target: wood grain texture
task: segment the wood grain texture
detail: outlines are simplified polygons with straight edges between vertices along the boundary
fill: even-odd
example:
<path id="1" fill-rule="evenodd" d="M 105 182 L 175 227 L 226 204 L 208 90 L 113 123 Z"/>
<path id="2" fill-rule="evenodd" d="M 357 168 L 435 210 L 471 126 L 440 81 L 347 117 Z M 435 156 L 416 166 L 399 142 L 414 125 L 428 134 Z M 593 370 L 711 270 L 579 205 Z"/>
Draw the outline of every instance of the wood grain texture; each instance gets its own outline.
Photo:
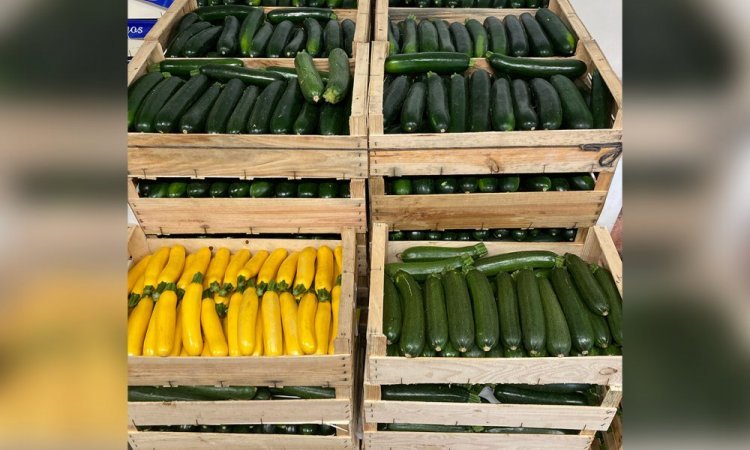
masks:
<path id="1" fill-rule="evenodd" d="M 378 423 L 404 423 L 427 424 L 518 427 L 563 429 L 578 430 L 584 429 L 597 430 L 607 430 L 616 412 L 616 407 L 538 405 L 449 403 L 433 402 L 381 401 L 365 401 L 364 405 L 365 420 Z"/>
<path id="2" fill-rule="evenodd" d="M 127 439 L 134 449 L 194 450 L 203 450 L 207 449 L 226 450 L 265 449 L 271 448 L 284 449 L 306 449 L 313 450 L 346 449 L 354 448 L 354 444 L 351 438 L 336 436 L 320 436 L 253 434 L 209 433 L 162 432 L 130 432 Z"/>
<path id="3" fill-rule="evenodd" d="M 365 432 L 363 444 L 365 449 L 392 449 L 399 448 L 422 449 L 434 449 L 443 448 L 472 450 L 499 449 L 548 449 L 582 450 L 590 448 L 592 437 L 577 435 L 534 435 L 512 434 L 452 433 L 406 432 Z"/>
<path id="4" fill-rule="evenodd" d="M 215 401 L 144 402 L 128 402 L 128 421 L 138 426 L 157 425 L 177 425 L 198 424 L 202 425 L 243 424 L 300 424 L 311 423 L 348 424 L 352 417 L 351 399 L 326 399 L 322 400 L 283 400 Z"/>

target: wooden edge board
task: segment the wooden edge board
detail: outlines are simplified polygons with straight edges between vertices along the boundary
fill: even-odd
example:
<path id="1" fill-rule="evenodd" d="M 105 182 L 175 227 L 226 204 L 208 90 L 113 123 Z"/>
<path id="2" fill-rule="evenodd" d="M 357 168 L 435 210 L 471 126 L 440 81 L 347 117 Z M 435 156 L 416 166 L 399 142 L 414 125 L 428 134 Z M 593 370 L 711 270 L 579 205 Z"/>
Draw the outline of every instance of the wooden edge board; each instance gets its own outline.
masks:
<path id="1" fill-rule="evenodd" d="M 355 446 L 351 438 L 344 436 L 318 436 L 296 435 L 266 434 L 205 433 L 173 432 L 131 432 L 128 436 L 128 440 L 134 449 L 194 450 L 213 449 L 237 450 L 279 448 L 317 450 L 340 449 L 351 449 Z"/>
<path id="2" fill-rule="evenodd" d="M 578 435 L 508 434 L 488 433 L 441 433 L 419 432 L 392 432 L 382 431 L 372 432 L 364 431 L 364 449 L 382 449 L 405 448 L 421 449 L 444 448 L 474 450 L 483 450 L 489 448 L 516 449 L 534 449 L 538 448 L 553 449 L 569 449 L 574 450 L 589 449 L 593 437 Z"/>

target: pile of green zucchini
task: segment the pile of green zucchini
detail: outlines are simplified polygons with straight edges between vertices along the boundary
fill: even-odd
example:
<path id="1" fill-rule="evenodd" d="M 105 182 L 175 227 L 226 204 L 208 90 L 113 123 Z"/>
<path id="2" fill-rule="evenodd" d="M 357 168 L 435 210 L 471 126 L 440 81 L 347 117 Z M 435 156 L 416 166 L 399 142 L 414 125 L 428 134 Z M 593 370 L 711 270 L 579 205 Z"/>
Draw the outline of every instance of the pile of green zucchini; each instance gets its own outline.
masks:
<path id="1" fill-rule="evenodd" d="M 321 180 L 292 180 L 258 179 L 252 181 L 235 179 L 201 180 L 177 179 L 158 179 L 154 180 L 137 180 L 139 198 L 248 198 L 350 198 L 350 185 L 348 181 Z"/>
<path id="2" fill-rule="evenodd" d="M 518 175 L 494 175 L 478 177 L 474 176 L 466 176 L 458 178 L 442 176 L 424 177 L 395 177 L 386 179 L 386 195 L 427 195 L 434 194 L 520 192 L 573 191 L 589 191 L 595 189 L 595 181 L 591 174 L 582 174 Z"/>
<path id="3" fill-rule="evenodd" d="M 389 7 L 416 7 L 425 8 L 430 7 L 441 8 L 445 7 L 456 8 L 546 8 L 549 4 L 549 0 L 388 0 Z"/>
<path id="4" fill-rule="evenodd" d="M 335 435 L 336 431 L 333 426 L 325 424 L 274 424 L 240 425 L 189 425 L 168 426 L 137 426 L 138 431 L 169 432 L 189 432 L 212 433 L 231 433 L 254 434 L 287 434 L 323 436 L 328 436 Z"/>
<path id="5" fill-rule="evenodd" d="M 383 303 L 383 330 L 388 342 L 387 352 L 388 356 L 425 357 L 522 357 L 606 355 L 621 355 L 622 337 L 622 300 L 611 273 L 607 269 L 594 264 L 589 265 L 575 254 L 558 255 L 548 251 L 525 251 L 489 256 L 483 243 L 460 248 L 420 246 L 407 249 L 400 255 L 402 262 L 386 264 Z"/>
<path id="6" fill-rule="evenodd" d="M 328 56 L 330 73 L 322 74 L 315 68 L 312 57 L 304 51 L 297 54 L 294 69 L 277 68 L 257 69 L 244 67 L 242 61 L 237 59 L 209 59 L 163 60 L 156 70 L 136 80 L 128 91 L 128 129 L 148 133 L 205 133 L 248 134 L 348 135 L 351 104 L 352 79 L 348 58 L 344 50 L 336 48 Z"/>
<path id="7" fill-rule="evenodd" d="M 212 401 L 235 400 L 314 399 L 330 399 L 335 398 L 335 389 L 327 387 L 305 386 L 289 386 L 281 388 L 275 388 L 244 386 L 188 386 L 166 387 L 138 386 L 129 386 L 128 391 L 128 402 L 163 402 L 186 401 Z"/>
<path id="8" fill-rule="evenodd" d="M 578 40 L 575 35 L 556 14 L 547 9 L 538 9 L 535 16 L 527 12 L 519 16 L 508 15 L 502 20 L 494 16 L 487 17 L 483 23 L 473 18 L 466 19 L 464 23 L 458 22 L 449 23 L 441 19 L 422 19 L 418 24 L 414 15 L 401 22 L 390 21 L 388 29 L 389 55 L 395 55 L 399 53 L 438 52 L 455 52 L 464 54 L 469 57 L 483 58 L 488 50 L 499 54 L 519 57 L 530 56 L 538 57 L 571 56 L 575 53 Z"/>
<path id="9" fill-rule="evenodd" d="M 493 241 L 520 242 L 571 242 L 575 240 L 577 230 L 574 228 L 570 229 L 554 228 L 545 229 L 536 228 L 532 229 L 501 229 L 479 230 L 461 230 L 427 231 L 416 230 L 408 231 L 394 231 L 389 233 L 389 241 L 402 241 L 406 240 L 415 241 L 472 241 L 489 242 Z"/>
<path id="10" fill-rule="evenodd" d="M 247 57 L 292 58 L 303 49 L 313 57 L 325 57 L 335 48 L 344 49 L 350 58 L 353 54 L 352 48 L 355 31 L 355 23 L 348 19 L 339 22 L 333 9 L 315 8 L 296 8 L 274 9 L 266 13 L 263 8 L 239 5 L 201 7 L 183 16 L 170 36 L 165 55 L 167 57 L 219 57 L 240 56 Z"/>
<path id="11" fill-rule="evenodd" d="M 198 6 L 222 5 L 245 4 L 253 6 L 286 6 L 303 7 L 307 6 L 312 7 L 324 7 L 342 9 L 350 9 L 357 8 L 357 0 L 197 0 Z"/>

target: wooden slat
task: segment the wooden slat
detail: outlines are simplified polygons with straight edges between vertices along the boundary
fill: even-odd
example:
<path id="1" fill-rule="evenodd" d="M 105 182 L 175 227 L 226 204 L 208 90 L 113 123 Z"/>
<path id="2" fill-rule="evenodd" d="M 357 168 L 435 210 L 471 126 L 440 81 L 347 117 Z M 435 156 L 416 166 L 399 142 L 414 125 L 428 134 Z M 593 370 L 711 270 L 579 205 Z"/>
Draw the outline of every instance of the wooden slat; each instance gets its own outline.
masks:
<path id="1" fill-rule="evenodd" d="M 151 147 L 156 149 L 181 147 L 191 149 L 222 149 L 227 148 L 248 150 L 263 149 L 312 149 L 365 149 L 367 144 L 365 137 L 353 136 L 321 136 L 273 135 L 234 135 L 212 134 L 182 134 L 172 133 L 168 134 L 150 133 L 128 133 L 128 147 Z"/>
<path id="2" fill-rule="evenodd" d="M 236 450 L 277 448 L 294 449 L 325 450 L 332 449 L 349 449 L 355 447 L 350 437 L 328 436 L 314 436 L 292 435 L 266 434 L 201 433 L 169 432 L 138 432 L 129 434 L 128 439 L 134 449 L 195 450 L 211 449 L 224 450 Z"/>
<path id="3" fill-rule="evenodd" d="M 205 238 L 163 238 L 149 237 L 146 241 L 149 253 L 153 253 L 163 246 L 183 245 L 188 252 L 194 252 L 204 247 L 209 247 L 214 250 L 224 246 L 233 252 L 245 248 L 254 253 L 260 250 L 272 251 L 278 248 L 284 248 L 290 251 L 301 250 L 308 246 L 318 247 L 322 245 L 326 245 L 332 248 L 341 244 L 340 240 L 285 239 L 261 239 L 257 238 L 249 239 Z M 129 250 L 132 256 L 132 251 L 129 244 Z"/>
<path id="4" fill-rule="evenodd" d="M 590 448 L 592 437 L 577 435 L 528 435 L 520 434 L 446 433 L 412 432 L 364 432 L 364 444 L 366 449 L 393 449 L 398 448 L 421 449 L 434 449 L 439 448 L 483 450 L 490 448 L 495 449 L 572 449 L 580 450 Z"/>
<path id="5" fill-rule="evenodd" d="M 616 412 L 616 407 L 575 406 L 565 405 L 527 405 L 505 404 L 465 404 L 430 402 L 392 401 L 365 401 L 364 407 L 366 420 L 378 423 L 403 423 L 426 424 L 518 427 L 564 429 L 579 430 L 583 429 L 598 430 L 607 430 Z"/>
<path id="6" fill-rule="evenodd" d="M 234 425 L 247 424 L 300 424 L 311 423 L 348 424 L 353 414 L 351 402 L 351 397 L 347 399 L 301 400 L 198 401 L 162 402 L 128 402 L 128 421 L 138 426 L 159 425 L 181 425 L 186 424 L 215 425 L 230 424 Z"/>
<path id="7" fill-rule="evenodd" d="M 356 263 L 356 237 L 353 229 L 346 229 L 342 234 L 342 265 L 343 269 L 342 274 L 342 292 L 340 302 L 339 325 L 338 335 L 334 343 L 335 354 L 345 354 L 350 355 L 352 352 L 353 336 L 355 336 L 354 327 L 356 323 L 354 319 L 355 309 L 354 305 L 356 293 L 355 279 Z"/>

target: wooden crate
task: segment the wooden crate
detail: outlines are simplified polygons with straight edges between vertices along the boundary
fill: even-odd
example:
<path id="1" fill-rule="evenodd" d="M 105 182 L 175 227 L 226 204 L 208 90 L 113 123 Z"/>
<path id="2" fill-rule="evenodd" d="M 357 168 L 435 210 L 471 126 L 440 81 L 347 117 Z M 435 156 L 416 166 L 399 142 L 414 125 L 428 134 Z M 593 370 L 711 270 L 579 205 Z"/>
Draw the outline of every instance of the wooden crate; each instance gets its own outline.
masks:
<path id="1" fill-rule="evenodd" d="M 182 17 L 198 8 L 196 0 L 175 0 L 165 13 L 161 16 L 157 22 L 144 39 L 146 41 L 158 41 L 165 50 L 174 28 L 178 24 Z M 353 43 L 368 43 L 370 39 L 370 0 L 359 0 L 357 9 L 333 9 L 339 21 L 349 19 L 356 23 Z M 289 7 L 262 7 L 266 13 L 276 9 L 284 9 Z M 357 49 L 353 48 L 355 56 Z"/>
<path id="2" fill-rule="evenodd" d="M 622 105 L 621 84 L 595 41 L 580 41 L 577 57 L 587 64 L 588 70 L 582 80 L 589 85 L 594 67 L 600 71 L 614 98 L 612 115 L 613 125 L 611 129 L 573 130 L 544 130 L 501 132 L 384 134 L 382 110 L 384 67 L 388 46 L 387 42 L 373 42 L 369 88 L 369 119 L 370 176 L 384 176 L 473 173 L 477 174 L 516 173 L 609 172 L 613 172 L 622 151 Z M 475 59 L 475 67 L 493 71 L 485 58 Z"/>
<path id="3" fill-rule="evenodd" d="M 375 0 L 375 13 L 373 41 L 388 41 L 388 20 L 402 21 L 412 14 L 419 20 L 424 18 L 431 19 L 442 19 L 451 22 L 458 21 L 462 22 L 466 19 L 473 18 L 483 22 L 486 17 L 493 16 L 501 19 L 509 15 L 519 16 L 524 13 L 530 12 L 533 16 L 538 9 L 484 8 L 426 8 L 388 7 L 388 0 Z M 569 0 L 550 0 L 548 9 L 558 16 L 573 32 L 581 40 L 588 40 L 592 39 L 590 34 L 575 11 Z"/>
<path id="4" fill-rule="evenodd" d="M 599 438 L 602 442 L 600 444 L 599 440 L 594 440 L 592 447 L 592 450 L 620 450 L 623 448 L 622 437 L 622 416 L 616 415 L 612 422 L 609 430 L 601 432 Z"/>
<path id="5" fill-rule="evenodd" d="M 353 229 L 358 233 L 365 233 L 367 225 L 365 189 L 365 180 L 359 179 L 348 180 L 351 190 L 351 198 L 334 198 L 330 199 L 312 198 L 139 198 L 134 179 L 130 178 L 128 182 L 128 202 L 145 234 L 194 234 L 241 233 L 245 234 L 284 233 L 298 234 L 337 233 L 344 227 Z"/>
<path id="6" fill-rule="evenodd" d="M 369 44 L 355 44 L 362 48 L 350 62 L 353 73 L 352 113 L 349 118 L 350 134 L 342 136 L 253 135 L 154 133 L 128 133 L 128 175 L 150 179 L 159 176 L 190 177 L 194 178 L 217 177 L 240 178 L 269 177 L 304 178 L 331 178 L 346 179 L 367 177 L 367 93 Z M 161 44 L 156 40 L 144 44 L 128 66 L 128 85 L 145 73 L 149 65 L 164 60 Z M 259 58 L 243 60 L 246 66 L 257 68 L 273 66 L 280 67 L 294 67 L 294 59 L 280 59 Z M 320 70 L 328 70 L 327 59 L 315 59 L 315 65 Z"/>
<path id="7" fill-rule="evenodd" d="M 388 241 L 386 224 L 373 224 L 370 296 L 363 406 L 364 443 L 367 448 L 417 447 L 440 446 L 455 448 L 518 447 L 541 448 L 586 448 L 591 445 L 596 430 L 607 430 L 614 416 L 622 396 L 622 356 L 518 358 L 410 358 L 386 356 L 386 339 L 382 332 L 384 267 L 386 263 L 397 261 L 400 253 L 407 248 L 416 245 L 464 246 L 468 242 L 440 242 Z M 543 384 L 558 383 L 587 383 L 601 385 L 607 392 L 600 406 L 562 406 L 434 403 L 382 401 L 380 388 L 383 384 L 453 383 L 466 384 L 499 383 Z M 583 243 L 519 243 L 485 242 L 490 255 L 522 250 L 549 250 L 562 254 L 568 252 L 578 254 L 587 261 L 599 263 L 611 271 L 622 293 L 622 263 L 607 232 L 603 228 L 592 227 Z M 580 430 L 580 434 L 560 436 L 538 435 L 508 435 L 460 433 L 414 433 L 377 431 L 376 423 L 415 423 L 457 425 L 502 426 Z"/>
<path id="8" fill-rule="evenodd" d="M 336 389 L 336 398 L 329 400 L 292 400 L 148 403 L 128 402 L 130 425 L 129 440 L 133 448 L 262 448 L 270 445 L 300 448 L 356 448 L 355 425 L 357 404 L 353 401 L 356 388 L 354 379 L 355 327 L 354 304 L 357 272 L 355 231 L 350 228 L 340 229 L 341 240 L 260 239 L 176 239 L 147 237 L 139 226 L 129 229 L 128 252 L 134 262 L 162 246 L 180 244 L 191 252 L 205 246 L 213 248 L 226 247 L 233 251 L 243 248 L 252 250 L 283 248 L 299 250 L 307 246 L 343 245 L 342 293 L 339 318 L 339 333 L 334 342 L 335 355 L 261 357 L 128 357 L 128 386 L 168 386 L 191 385 L 233 386 L 330 386 Z M 134 429 L 135 425 L 228 424 L 251 424 L 255 423 L 330 423 L 338 428 L 338 436 L 323 437 L 317 436 L 158 432 L 139 432 Z"/>
<path id="9" fill-rule="evenodd" d="M 413 195 L 385 195 L 384 177 L 370 177 L 370 209 L 372 222 L 387 223 L 392 230 L 427 230 L 513 228 L 583 228 L 593 226 L 597 221 L 607 196 L 612 172 L 601 172 L 593 191 L 488 193 Z"/>

